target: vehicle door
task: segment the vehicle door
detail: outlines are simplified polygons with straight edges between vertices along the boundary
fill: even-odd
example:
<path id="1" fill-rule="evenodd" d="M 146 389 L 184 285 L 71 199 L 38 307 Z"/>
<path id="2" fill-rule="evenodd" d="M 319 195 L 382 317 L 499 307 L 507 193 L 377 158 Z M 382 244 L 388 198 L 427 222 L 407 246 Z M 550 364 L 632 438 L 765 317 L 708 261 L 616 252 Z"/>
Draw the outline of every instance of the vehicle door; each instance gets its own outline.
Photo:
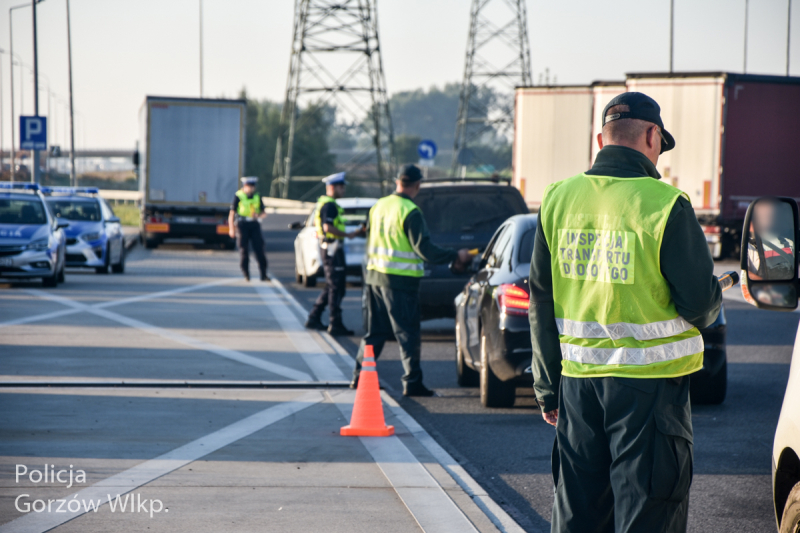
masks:
<path id="1" fill-rule="evenodd" d="M 319 252 L 319 245 L 316 233 L 315 220 L 317 208 L 315 208 L 308 217 L 304 228 L 300 233 L 299 237 L 302 251 L 302 255 L 305 272 L 308 276 L 316 275 L 321 264 L 321 258 Z"/>
<path id="2" fill-rule="evenodd" d="M 465 319 L 465 329 L 467 350 L 473 362 L 480 361 L 480 332 L 481 304 L 488 286 L 490 279 L 498 267 L 498 262 L 501 258 L 500 253 L 507 247 L 513 233 L 513 224 L 507 223 L 499 228 L 496 234 L 485 251 L 481 259 L 480 269 L 468 284 L 464 311 Z"/>

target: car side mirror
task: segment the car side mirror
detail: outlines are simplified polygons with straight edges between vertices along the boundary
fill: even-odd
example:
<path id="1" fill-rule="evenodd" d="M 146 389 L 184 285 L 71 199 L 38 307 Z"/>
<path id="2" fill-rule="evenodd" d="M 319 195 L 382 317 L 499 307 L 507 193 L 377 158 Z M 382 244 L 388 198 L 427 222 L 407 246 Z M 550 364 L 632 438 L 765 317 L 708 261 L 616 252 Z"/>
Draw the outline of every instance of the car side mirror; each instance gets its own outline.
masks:
<path id="1" fill-rule="evenodd" d="M 798 305 L 798 292 L 797 239 L 800 232 L 799 227 L 798 206 L 794 199 L 782 197 L 764 197 L 756 199 L 749 207 L 746 214 L 742 233 L 741 264 L 743 275 L 742 291 L 745 298 L 749 303 L 761 309 L 787 311 L 795 310 Z"/>
<path id="2" fill-rule="evenodd" d="M 294 230 L 299 230 L 303 228 L 305 224 L 301 221 L 298 221 L 291 223 L 288 225 L 289 229 Z"/>
<path id="3" fill-rule="evenodd" d="M 113 216 L 114 217 L 110 217 L 104 222 L 107 223 L 120 223 L 120 219 L 119 217 Z"/>
<path id="4" fill-rule="evenodd" d="M 56 230 L 65 228 L 69 227 L 70 224 L 68 220 L 62 218 L 58 218 L 56 219 L 55 228 Z"/>

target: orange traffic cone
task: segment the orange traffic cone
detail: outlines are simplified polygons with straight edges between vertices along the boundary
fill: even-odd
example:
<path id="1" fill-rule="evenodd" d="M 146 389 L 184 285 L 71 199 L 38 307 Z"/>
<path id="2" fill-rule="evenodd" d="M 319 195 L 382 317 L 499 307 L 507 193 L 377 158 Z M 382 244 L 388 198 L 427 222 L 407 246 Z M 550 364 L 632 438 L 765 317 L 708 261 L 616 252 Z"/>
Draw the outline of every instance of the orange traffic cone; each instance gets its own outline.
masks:
<path id="1" fill-rule="evenodd" d="M 394 434 L 394 426 L 386 426 L 380 394 L 378 378 L 373 347 L 366 344 L 362 367 L 357 388 L 350 424 L 341 428 L 340 432 L 342 436 L 369 436 L 373 437 L 390 436 Z"/>

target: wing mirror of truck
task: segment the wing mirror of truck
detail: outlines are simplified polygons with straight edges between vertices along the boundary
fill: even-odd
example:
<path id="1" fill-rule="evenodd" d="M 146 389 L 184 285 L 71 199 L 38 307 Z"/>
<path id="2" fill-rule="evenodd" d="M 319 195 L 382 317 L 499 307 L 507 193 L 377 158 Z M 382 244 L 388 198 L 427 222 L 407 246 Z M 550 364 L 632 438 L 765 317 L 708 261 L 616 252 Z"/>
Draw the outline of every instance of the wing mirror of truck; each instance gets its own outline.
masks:
<path id="1" fill-rule="evenodd" d="M 288 225 L 289 229 L 294 230 L 299 230 L 303 228 L 305 224 L 301 221 L 297 221 L 290 224 Z"/>
<path id="2" fill-rule="evenodd" d="M 742 292 L 746 300 L 760 309 L 787 311 L 795 310 L 798 305 L 798 261 L 797 240 L 800 233 L 800 220 L 798 216 L 798 206 L 794 199 L 781 197 L 762 197 L 752 202 L 746 213 L 742 235 L 741 258 L 741 266 L 743 274 Z"/>

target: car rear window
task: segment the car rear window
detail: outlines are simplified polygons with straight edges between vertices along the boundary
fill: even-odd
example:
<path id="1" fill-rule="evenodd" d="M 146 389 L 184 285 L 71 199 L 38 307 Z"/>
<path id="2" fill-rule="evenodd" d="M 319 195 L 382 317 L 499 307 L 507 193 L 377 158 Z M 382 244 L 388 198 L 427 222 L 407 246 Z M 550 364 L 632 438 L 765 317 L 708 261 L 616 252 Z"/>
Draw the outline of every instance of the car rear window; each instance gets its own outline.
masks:
<path id="1" fill-rule="evenodd" d="M 370 209 L 369 207 L 359 207 L 357 208 L 344 208 L 344 213 L 343 217 L 345 224 L 350 225 L 355 225 L 368 222 L 367 221 Z"/>
<path id="2" fill-rule="evenodd" d="M 0 198 L 0 223 L 7 224 L 34 225 L 46 224 L 47 220 L 44 206 L 40 200 L 36 199 L 24 199 Z"/>
<path id="3" fill-rule="evenodd" d="M 93 200 L 60 200 L 47 199 L 48 203 L 54 216 L 76 221 L 101 221 L 101 216 L 100 207 L 97 201 Z"/>
<path id="4" fill-rule="evenodd" d="M 521 204 L 518 191 L 504 187 L 490 188 L 473 188 L 465 190 L 459 187 L 443 189 L 438 188 L 422 189 L 414 201 L 421 209 L 431 233 L 493 233 L 505 220 L 514 215 L 526 212 Z"/>
<path id="5" fill-rule="evenodd" d="M 525 232 L 520 240 L 517 262 L 521 263 L 530 263 L 531 261 L 536 231 L 535 226 Z"/>

